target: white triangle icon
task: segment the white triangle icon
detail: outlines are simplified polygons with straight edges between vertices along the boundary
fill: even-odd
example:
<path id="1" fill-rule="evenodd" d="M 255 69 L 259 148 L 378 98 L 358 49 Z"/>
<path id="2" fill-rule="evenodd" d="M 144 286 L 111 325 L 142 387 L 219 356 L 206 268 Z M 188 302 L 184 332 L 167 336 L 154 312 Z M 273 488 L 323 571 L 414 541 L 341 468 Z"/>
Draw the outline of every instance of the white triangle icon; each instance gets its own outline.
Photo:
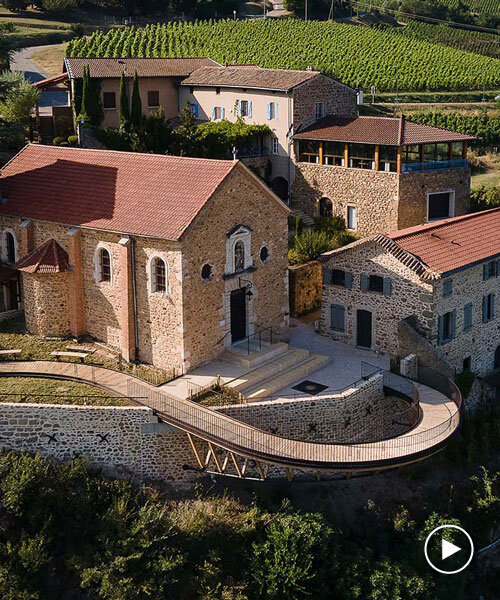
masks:
<path id="1" fill-rule="evenodd" d="M 461 548 L 453 544 L 442 538 L 442 560 L 444 560 L 449 557 L 461 550 Z"/>

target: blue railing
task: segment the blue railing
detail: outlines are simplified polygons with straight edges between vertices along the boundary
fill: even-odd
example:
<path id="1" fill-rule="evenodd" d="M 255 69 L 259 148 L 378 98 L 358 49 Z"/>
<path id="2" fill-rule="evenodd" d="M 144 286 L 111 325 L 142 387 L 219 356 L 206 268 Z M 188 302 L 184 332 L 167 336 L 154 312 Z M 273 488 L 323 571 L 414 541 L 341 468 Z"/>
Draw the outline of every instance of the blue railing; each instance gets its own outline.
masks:
<path id="1" fill-rule="evenodd" d="M 253 158 L 264 157 L 269 156 L 269 151 L 266 147 L 261 149 L 242 149 L 241 151 L 237 151 L 236 156 L 238 159 Z"/>
<path id="2" fill-rule="evenodd" d="M 410 163 L 402 163 L 402 173 L 412 173 L 416 172 L 440 170 L 459 169 L 463 169 L 468 168 L 470 162 L 466 159 L 452 159 L 454 160 L 434 161 L 430 161 Z"/>

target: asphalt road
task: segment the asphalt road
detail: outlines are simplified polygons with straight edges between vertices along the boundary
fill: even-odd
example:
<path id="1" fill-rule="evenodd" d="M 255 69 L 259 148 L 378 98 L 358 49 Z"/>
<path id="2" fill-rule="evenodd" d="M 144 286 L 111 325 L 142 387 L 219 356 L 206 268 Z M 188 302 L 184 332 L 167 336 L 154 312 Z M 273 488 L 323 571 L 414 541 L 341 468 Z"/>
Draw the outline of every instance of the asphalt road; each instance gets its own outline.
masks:
<path id="1" fill-rule="evenodd" d="M 47 74 L 34 62 L 30 59 L 34 53 L 47 48 L 51 48 L 53 45 L 43 45 L 41 46 L 35 46 L 22 49 L 13 53 L 11 60 L 11 71 L 23 71 L 27 80 L 33 82 L 40 81 L 46 78 Z M 40 107 L 51 106 L 62 106 L 67 105 L 68 101 L 66 92 L 41 92 Z"/>

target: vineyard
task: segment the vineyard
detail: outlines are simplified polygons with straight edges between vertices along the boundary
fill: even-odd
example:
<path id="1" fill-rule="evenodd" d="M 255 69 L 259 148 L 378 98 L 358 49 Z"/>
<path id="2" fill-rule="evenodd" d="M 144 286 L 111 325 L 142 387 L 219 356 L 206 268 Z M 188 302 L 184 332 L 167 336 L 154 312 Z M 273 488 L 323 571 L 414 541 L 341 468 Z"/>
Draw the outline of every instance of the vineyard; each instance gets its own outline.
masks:
<path id="1" fill-rule="evenodd" d="M 465 0 L 464 3 L 477 13 L 496 14 L 500 14 L 500 8 L 498 0 Z M 453 8 L 457 8 L 461 0 L 439 0 L 439 3 Z"/>
<path id="2" fill-rule="evenodd" d="M 251 63 L 270 68 L 304 69 L 309 66 L 340 79 L 351 86 L 367 88 L 374 84 L 379 91 L 393 91 L 398 80 L 399 90 L 472 90 L 482 88 L 483 82 L 489 90 L 500 86 L 500 60 L 439 44 L 401 35 L 395 29 L 383 30 L 328 22 L 267 19 L 269 20 L 188 22 L 151 25 L 141 28 L 114 29 L 71 41 L 67 50 L 68 56 L 111 57 L 174 57 L 207 56 L 221 63 Z"/>
<path id="3" fill-rule="evenodd" d="M 431 112 L 425 113 L 413 113 L 409 118 L 413 121 L 433 126 L 440 127 L 463 133 L 474 135 L 481 138 L 479 145 L 491 146 L 500 144 L 500 117 L 489 117 L 485 115 L 466 115 L 456 112 L 445 113 Z"/>
<path id="4" fill-rule="evenodd" d="M 452 47 L 459 48 L 471 52 L 493 57 L 500 58 L 500 38 L 498 35 L 460 29 L 450 27 L 446 25 L 437 25 L 414 21 L 410 21 L 403 27 L 395 28 L 392 30 L 403 36 L 436 43 L 442 43 Z"/>

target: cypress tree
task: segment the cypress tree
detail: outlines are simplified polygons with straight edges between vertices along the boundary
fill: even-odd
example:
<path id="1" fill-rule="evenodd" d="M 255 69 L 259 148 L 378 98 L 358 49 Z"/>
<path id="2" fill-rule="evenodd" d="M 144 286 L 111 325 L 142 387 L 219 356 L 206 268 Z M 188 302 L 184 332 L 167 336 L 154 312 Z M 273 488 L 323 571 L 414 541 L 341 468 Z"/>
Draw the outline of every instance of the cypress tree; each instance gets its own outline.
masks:
<path id="1" fill-rule="evenodd" d="M 83 119 L 87 124 L 90 120 L 89 107 L 91 91 L 90 88 L 90 76 L 88 70 L 88 65 L 84 65 L 82 79 L 82 92 L 80 109 L 78 117 L 78 121 L 79 120 Z"/>
<path id="2" fill-rule="evenodd" d="M 138 129 L 141 127 L 143 118 L 142 105 L 141 99 L 139 91 L 139 84 L 137 71 L 135 71 L 133 82 L 133 89 L 131 105 L 130 121 L 132 126 Z"/>
<path id="3" fill-rule="evenodd" d="M 122 72 L 120 83 L 120 105 L 119 118 L 120 128 L 124 129 L 128 129 L 130 123 L 130 119 L 129 102 L 127 91 L 127 83 L 126 78 L 124 73 Z"/>

